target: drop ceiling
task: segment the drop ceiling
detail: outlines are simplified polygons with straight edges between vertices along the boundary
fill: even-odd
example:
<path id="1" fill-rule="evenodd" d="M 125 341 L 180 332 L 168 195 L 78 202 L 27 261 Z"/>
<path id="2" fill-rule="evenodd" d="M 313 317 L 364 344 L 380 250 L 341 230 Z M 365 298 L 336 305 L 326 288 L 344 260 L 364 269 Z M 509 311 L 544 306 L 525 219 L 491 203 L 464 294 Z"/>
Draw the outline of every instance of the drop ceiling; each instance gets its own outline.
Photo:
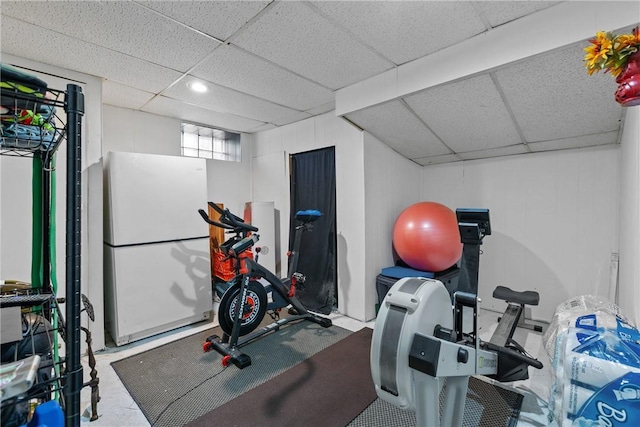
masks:
<path id="1" fill-rule="evenodd" d="M 66 1 L 1 1 L 1 52 L 103 78 L 103 103 L 176 118 L 187 121 L 251 134 L 333 111 L 374 136 L 404 156 L 422 165 L 508 155 L 618 143 L 625 110 L 612 100 L 616 85 L 609 75 L 587 76 L 581 60 L 587 37 L 557 45 L 535 54 L 479 68 L 474 65 L 466 76 L 462 65 L 450 70 L 456 77 L 402 92 L 379 88 L 363 94 L 356 108 L 336 108 L 341 92 L 346 99 L 351 91 L 391 73 L 399 75 L 408 68 L 453 49 L 460 49 L 505 28 L 530 30 L 532 25 L 517 26 L 548 16 L 561 15 L 566 2 L 524 1 Z M 639 20 L 637 2 L 617 2 L 631 5 L 631 18 L 622 16 L 626 31 Z M 197 94 L 188 88 L 192 81 L 205 82 L 209 91 Z M 532 44 L 541 35 L 531 30 Z M 567 19 L 567 33 L 573 31 Z M 362 102 L 371 95 L 372 102 Z"/>

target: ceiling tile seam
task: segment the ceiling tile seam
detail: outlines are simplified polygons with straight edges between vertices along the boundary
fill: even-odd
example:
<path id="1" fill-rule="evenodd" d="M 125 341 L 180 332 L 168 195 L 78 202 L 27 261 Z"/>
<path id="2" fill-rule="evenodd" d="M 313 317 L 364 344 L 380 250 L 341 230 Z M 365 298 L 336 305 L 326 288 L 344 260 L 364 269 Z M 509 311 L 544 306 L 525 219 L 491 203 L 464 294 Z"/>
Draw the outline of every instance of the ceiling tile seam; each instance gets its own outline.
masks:
<path id="1" fill-rule="evenodd" d="M 178 102 L 182 104 L 197 108 L 203 110 L 210 111 L 216 113 L 254 121 L 263 123 L 264 124 L 270 124 L 277 127 L 277 125 L 271 122 L 266 121 L 257 119 L 250 117 L 242 116 L 234 113 L 221 111 L 195 104 L 186 101 L 182 101 L 165 95 L 162 95 L 167 99 Z M 211 125 L 203 125 L 207 126 L 211 127 Z M 139 109 L 142 110 L 143 106 Z M 148 103 L 144 105 L 146 106 Z"/>
<path id="2" fill-rule="evenodd" d="M 275 102 L 274 101 L 259 97 L 253 94 L 248 93 L 204 79 L 196 77 L 191 74 L 190 73 L 197 67 L 208 60 L 211 56 L 215 54 L 215 50 L 221 46 L 217 46 L 213 51 L 206 55 L 194 65 L 187 70 L 179 77 L 174 81 L 155 95 L 147 103 L 151 102 L 156 97 L 161 95 L 164 96 L 164 93 L 184 79 L 185 77 L 189 76 L 219 87 L 260 100 L 280 107 L 289 109 L 298 112 L 303 113 L 306 111 Z M 141 108 L 146 107 L 145 103 Z"/>
<path id="3" fill-rule="evenodd" d="M 246 50 L 239 46 L 234 44 L 232 43 L 227 43 L 230 47 L 241 51 L 257 59 L 267 63 L 281 70 L 285 71 L 298 77 L 303 79 L 308 82 L 319 86 L 324 89 L 334 92 L 335 90 L 330 87 L 324 85 L 307 77 L 289 69 L 283 66 L 268 59 Z"/>
<path id="4" fill-rule="evenodd" d="M 263 120 L 241 115 L 227 111 L 222 111 L 185 101 L 170 96 L 164 95 L 160 95 L 163 96 L 168 99 L 188 105 L 202 109 L 215 112 L 220 114 L 224 114 L 245 119 L 261 122 L 265 124 L 270 124 L 276 127 L 279 127 L 279 125 L 273 122 Z M 288 108 L 297 113 L 306 114 L 310 116 L 310 114 L 299 110 Z M 143 109 L 145 107 L 154 99 L 159 95 L 156 95 L 143 106 L 139 108 Z M 251 95 L 245 94 L 254 98 L 261 99 Z M 270 102 L 270 104 L 279 105 L 272 102 Z M 234 91 L 238 93 L 242 93 L 243 92 Z"/>
<path id="5" fill-rule="evenodd" d="M 310 111 L 327 106 L 331 106 L 331 109 L 326 111 L 336 110 L 335 109 L 335 101 L 332 101 L 330 102 L 312 107 L 305 110 L 303 112 L 314 115 L 310 112 Z"/>
<path id="6" fill-rule="evenodd" d="M 382 72 L 387 71 L 399 65 L 391 60 L 371 46 L 366 42 L 339 23 L 334 20 L 329 16 L 308 1 L 306 0 L 301 2 L 322 18 L 335 27 L 348 35 L 359 44 L 366 48 L 368 50 L 373 53 L 381 59 L 390 64 L 390 67 Z"/>
<path id="7" fill-rule="evenodd" d="M 144 59 L 140 58 L 124 52 L 92 42 L 64 33 L 43 26 L 30 23 L 19 18 L 15 18 L 7 15 L 4 15 L 16 20 L 28 26 L 38 27 L 43 29 L 70 39 L 79 41 L 88 45 L 93 46 L 113 52 L 133 59 L 139 61 L 156 66 L 178 73 L 183 73 L 182 71 L 174 69 L 165 65 L 160 64 Z M 101 78 L 107 78 L 104 76 L 95 76 Z M 119 83 L 119 82 L 115 80 L 111 80 L 111 81 Z"/>
<path id="8" fill-rule="evenodd" d="M 432 133 L 443 146 L 447 148 L 451 152 L 448 154 L 457 154 L 455 150 L 448 146 L 438 134 L 426 123 L 424 121 L 409 105 L 404 98 L 399 98 L 400 103 L 424 126 Z"/>
<path id="9" fill-rule="evenodd" d="M 524 135 L 520 125 L 515 116 L 502 88 L 497 78 L 495 71 L 491 71 L 488 73 L 507 111 L 521 140 L 522 143 L 529 152 L 532 150 L 528 147 L 528 143 Z"/>
<path id="10" fill-rule="evenodd" d="M 155 93 L 145 90 L 126 84 L 115 81 L 105 77 L 99 77 L 103 82 L 107 82 L 121 86 L 125 87 L 125 88 L 145 93 L 151 95 L 155 96 Z"/>
<path id="11" fill-rule="evenodd" d="M 222 44 L 224 43 L 224 41 L 214 36 L 197 29 L 186 24 L 176 19 L 166 15 L 147 6 L 142 4 L 137 1 L 132 2 L 137 6 L 168 20 L 190 30 L 198 34 Z"/>
<path id="12" fill-rule="evenodd" d="M 344 117 L 345 116 L 339 116 L 343 118 L 348 122 L 352 123 L 356 129 L 360 129 L 365 132 L 373 136 L 377 139 L 383 143 L 390 149 L 395 152 L 402 157 L 406 158 L 409 160 L 414 161 L 414 157 L 408 157 L 396 149 L 391 142 L 390 142 L 385 138 L 380 137 L 379 135 L 371 131 L 372 130 L 362 129 L 357 125 Z M 423 158 L 431 158 L 427 156 L 428 157 L 420 157 Z M 438 157 L 436 156 L 430 156 L 433 157 Z M 449 155 L 451 154 L 446 154 Z"/>
<path id="13" fill-rule="evenodd" d="M 10 63 L 5 62 L 5 64 L 10 65 L 14 67 L 29 71 L 46 75 L 76 83 L 81 84 L 86 86 L 87 82 L 65 76 L 58 75 L 50 72 L 46 72 L 18 64 Z M 69 71 L 74 71 L 73 69 Z"/>
<path id="14" fill-rule="evenodd" d="M 144 108 L 158 96 L 162 95 L 171 88 L 180 82 L 196 68 L 211 57 L 222 44 L 230 44 L 230 41 L 261 16 L 265 13 L 265 11 L 271 8 L 274 2 L 271 2 L 249 20 L 224 41 L 205 33 L 181 22 L 154 10 L 137 2 L 133 2 L 139 6 L 149 10 L 164 18 L 177 23 L 197 33 L 213 39 L 214 40 L 220 43 L 208 54 L 198 61 L 188 69 L 179 77 L 174 81 L 155 95 L 143 105 L 140 109 Z M 216 84 L 218 86 L 233 90 L 235 90 L 222 85 Z M 204 80 L 214 85 L 215 83 Z M 258 98 L 249 94 L 245 94 L 256 98 Z M 243 92 L 235 91 L 241 93 Z"/>
<path id="15" fill-rule="evenodd" d="M 596 132 L 591 133 L 583 134 L 567 137 L 558 138 L 541 140 L 530 141 L 528 144 L 536 144 L 540 143 L 560 141 L 570 139 L 578 138 L 582 138 L 592 136 L 604 135 L 610 133 L 616 132 L 620 137 L 621 131 L 620 133 L 621 128 L 617 128 L 619 129 L 614 129 Z"/>
<path id="16" fill-rule="evenodd" d="M 483 11 L 479 6 L 477 1 L 470 1 L 471 5 L 487 31 L 491 29 L 492 27 L 489 20 L 486 16 Z"/>
<path id="17" fill-rule="evenodd" d="M 345 116 L 340 116 L 338 117 L 342 119 L 346 122 L 361 132 L 364 132 L 365 130 L 365 129 L 361 127 L 354 122 L 349 119 Z M 369 130 L 368 132 L 370 133 Z M 378 139 L 380 139 L 379 137 Z M 376 137 L 377 139 L 377 136 Z"/>
<path id="18" fill-rule="evenodd" d="M 619 144 L 613 143 L 604 143 L 602 144 L 598 144 L 586 146 L 579 146 L 571 147 L 555 148 L 537 149 L 528 153 L 523 154 L 532 154 L 548 152 L 554 152 L 572 150 L 582 150 L 596 148 L 609 148 Z"/>
<path id="19" fill-rule="evenodd" d="M 436 159 L 440 157 L 450 156 L 454 156 L 460 160 L 458 161 L 464 161 L 464 158 L 459 155 L 460 154 L 454 153 L 449 153 L 451 154 L 447 154 L 432 156 L 427 156 L 412 158 L 409 160 L 416 161 L 431 159 Z"/>
<path id="20" fill-rule="evenodd" d="M 477 150 L 461 151 L 459 153 L 464 155 L 476 153 L 487 152 L 495 151 L 500 150 L 511 147 L 518 147 L 524 145 L 520 143 L 515 143 L 517 144 L 511 144 L 504 146 L 497 147 L 491 148 L 486 148 Z"/>
<path id="21" fill-rule="evenodd" d="M 280 1 L 273 0 L 258 12 L 233 33 L 225 39 L 224 43 L 228 45 L 232 43 L 239 35 L 252 25 L 271 9 Z"/>

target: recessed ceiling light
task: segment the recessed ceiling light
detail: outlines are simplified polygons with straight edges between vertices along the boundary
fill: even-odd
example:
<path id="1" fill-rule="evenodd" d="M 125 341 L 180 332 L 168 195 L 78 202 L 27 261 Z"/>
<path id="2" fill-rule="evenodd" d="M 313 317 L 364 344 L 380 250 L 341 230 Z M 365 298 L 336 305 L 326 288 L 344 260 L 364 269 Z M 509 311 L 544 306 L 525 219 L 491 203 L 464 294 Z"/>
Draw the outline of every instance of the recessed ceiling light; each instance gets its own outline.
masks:
<path id="1" fill-rule="evenodd" d="M 208 89 L 206 85 L 200 82 L 196 81 L 194 82 L 193 82 L 189 85 L 192 90 L 196 92 L 202 93 L 207 91 Z"/>

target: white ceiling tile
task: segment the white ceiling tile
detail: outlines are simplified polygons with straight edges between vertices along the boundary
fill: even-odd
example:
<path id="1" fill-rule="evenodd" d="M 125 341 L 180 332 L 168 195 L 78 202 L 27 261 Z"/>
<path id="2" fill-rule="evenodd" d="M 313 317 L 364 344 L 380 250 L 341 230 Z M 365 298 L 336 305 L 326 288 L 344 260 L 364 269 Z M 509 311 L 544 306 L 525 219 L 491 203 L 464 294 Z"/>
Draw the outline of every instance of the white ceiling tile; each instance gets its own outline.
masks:
<path id="1" fill-rule="evenodd" d="M 561 2 L 557 1 L 475 1 L 476 6 L 486 18 L 491 27 L 495 27 L 540 10 L 545 9 Z"/>
<path id="2" fill-rule="evenodd" d="M 393 101 L 351 113 L 347 116 L 349 120 L 370 133 L 404 156 L 411 159 L 446 154 L 450 152 L 411 112 L 404 107 L 400 101 Z"/>
<path id="3" fill-rule="evenodd" d="M 312 108 L 313 109 L 306 110 L 306 112 L 313 116 L 319 115 L 335 110 L 335 101 L 334 101 L 329 102 L 329 103 Z"/>
<path id="4" fill-rule="evenodd" d="M 417 158 L 411 159 L 415 162 L 423 166 L 438 164 L 449 163 L 463 160 L 455 154 L 448 154 L 446 155 L 435 156 L 431 157 Z"/>
<path id="5" fill-rule="evenodd" d="M 281 126 L 288 124 L 294 123 L 312 117 L 310 113 L 304 112 L 295 112 L 282 117 L 273 121 L 274 125 Z"/>
<path id="6" fill-rule="evenodd" d="M 455 152 L 473 151 L 517 144 L 522 141 L 504 104 L 489 75 L 482 75 L 476 77 L 429 89 L 406 98 L 406 102 L 431 129 L 438 136 Z"/>
<path id="7" fill-rule="evenodd" d="M 226 45 L 219 48 L 205 61 L 192 70 L 191 74 L 217 84 L 231 88 L 260 98 L 267 99 L 279 104 L 299 110 L 306 110 L 333 101 L 334 96 L 332 91 L 276 66 L 253 55 L 235 47 Z"/>
<path id="8" fill-rule="evenodd" d="M 263 124 L 257 127 L 251 129 L 246 132 L 252 133 L 255 133 L 264 131 L 276 128 L 277 127 L 273 124 L 267 123 L 268 124 Z"/>
<path id="9" fill-rule="evenodd" d="M 176 23 L 130 1 L 111 1 L 31 2 L 27 1 L 7 2 L 2 1 L 3 14 L 74 37 L 95 45 L 104 47 L 179 71 L 186 71 L 220 44 L 216 41 Z M 41 43 L 48 44 L 41 39 Z"/>
<path id="10" fill-rule="evenodd" d="M 104 104 L 126 108 L 135 109 L 139 109 L 153 98 L 154 94 L 136 89 L 116 83 L 108 81 L 104 81 L 102 87 L 102 100 Z"/>
<path id="11" fill-rule="evenodd" d="M 485 26 L 471 3 L 466 1 L 316 1 L 311 3 L 348 31 L 398 65 L 429 54 L 462 41 L 486 30 Z M 449 18 L 455 16 L 455 21 Z"/>
<path id="12" fill-rule="evenodd" d="M 255 120 L 215 111 L 188 104 L 162 96 L 158 96 L 145 106 L 142 111 L 165 116 L 174 117 L 189 122 L 239 132 L 247 132 L 265 124 Z"/>
<path id="13" fill-rule="evenodd" d="M 3 16 L 1 28 L 2 52 L 44 63 L 100 77 L 145 91 L 155 93 L 159 92 L 180 77 L 180 73 L 151 63 L 85 42 L 5 16 Z"/>
<path id="14" fill-rule="evenodd" d="M 211 83 L 207 83 L 208 91 L 204 93 L 196 93 L 189 88 L 190 83 L 202 80 L 187 76 L 164 92 L 162 95 L 198 106 L 253 119 L 262 122 L 283 123 L 289 123 L 289 120 L 299 117 L 301 112 L 274 104 L 228 88 Z M 310 116 L 304 112 L 305 117 Z"/>
<path id="15" fill-rule="evenodd" d="M 524 154 L 529 152 L 527 149 L 525 144 L 518 144 L 510 146 L 483 150 L 460 153 L 458 154 L 465 160 L 469 160 L 486 158 L 499 157 L 520 154 Z"/>
<path id="16" fill-rule="evenodd" d="M 233 43 L 257 55 L 261 56 L 311 80 L 335 90 L 380 73 L 392 67 L 392 64 L 384 60 L 315 12 L 301 2 L 282 2 L 276 4 L 262 15 L 245 30 L 240 33 Z"/>
<path id="17" fill-rule="evenodd" d="M 584 147 L 614 144 L 618 144 L 618 132 L 614 131 L 601 134 L 587 135 L 578 137 L 554 140 L 531 143 L 528 145 L 531 150 L 536 152 L 541 151 L 548 151 Z"/>
<path id="18" fill-rule="evenodd" d="M 189 26 L 224 41 L 234 33 L 271 2 L 269 1 L 141 1 L 139 3 Z"/>
<path id="19" fill-rule="evenodd" d="M 613 78 L 607 74 L 587 75 L 583 62 L 585 44 L 573 45 L 563 49 L 540 56 L 534 57 L 496 71 L 496 77 L 517 120 L 527 142 L 532 142 L 594 134 L 618 130 L 624 109 L 614 101 L 614 93 L 617 86 Z"/>

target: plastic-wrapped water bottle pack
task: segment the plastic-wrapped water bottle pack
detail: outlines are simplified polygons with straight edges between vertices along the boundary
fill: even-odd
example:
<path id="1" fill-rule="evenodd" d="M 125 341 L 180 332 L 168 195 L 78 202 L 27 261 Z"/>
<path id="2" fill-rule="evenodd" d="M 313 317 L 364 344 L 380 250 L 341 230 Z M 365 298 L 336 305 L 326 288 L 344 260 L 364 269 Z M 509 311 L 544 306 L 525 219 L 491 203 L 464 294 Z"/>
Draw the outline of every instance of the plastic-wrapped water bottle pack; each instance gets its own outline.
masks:
<path id="1" fill-rule="evenodd" d="M 601 297 L 581 296 L 558 305 L 551 323 L 544 337 L 545 348 L 552 362 L 554 375 L 549 404 L 558 424 L 563 427 L 572 426 L 640 426 L 640 331 L 624 317 L 616 305 Z"/>

